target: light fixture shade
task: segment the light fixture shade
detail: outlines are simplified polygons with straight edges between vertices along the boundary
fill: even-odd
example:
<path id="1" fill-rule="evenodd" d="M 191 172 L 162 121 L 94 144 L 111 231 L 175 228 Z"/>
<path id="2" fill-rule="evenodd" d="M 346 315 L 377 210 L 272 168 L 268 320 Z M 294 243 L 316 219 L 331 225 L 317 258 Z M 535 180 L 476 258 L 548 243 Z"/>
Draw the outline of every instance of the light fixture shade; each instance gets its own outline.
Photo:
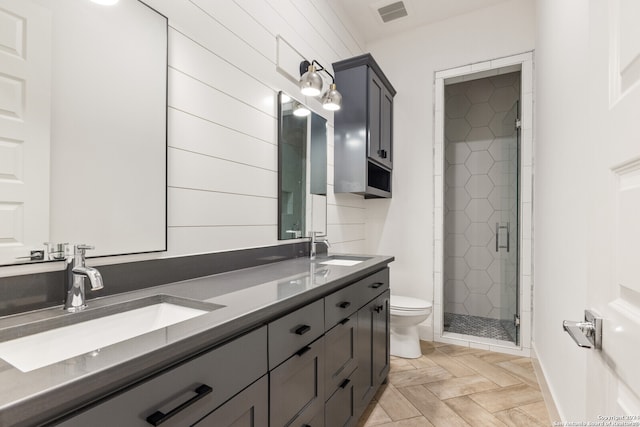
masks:
<path id="1" fill-rule="evenodd" d="M 300 79 L 299 85 L 302 94 L 306 96 L 318 96 L 321 92 L 323 84 L 323 80 L 313 65 L 309 65 L 307 73 L 304 73 Z"/>
<path id="2" fill-rule="evenodd" d="M 337 91 L 336 85 L 332 82 L 328 91 L 324 95 L 322 99 L 323 107 L 324 109 L 332 111 L 336 111 L 341 108 L 342 100 L 342 96 L 339 91 Z"/>
<path id="3" fill-rule="evenodd" d="M 293 112 L 294 116 L 301 117 L 305 117 L 309 115 L 310 115 L 311 111 L 303 105 L 297 102 L 294 106 Z"/>

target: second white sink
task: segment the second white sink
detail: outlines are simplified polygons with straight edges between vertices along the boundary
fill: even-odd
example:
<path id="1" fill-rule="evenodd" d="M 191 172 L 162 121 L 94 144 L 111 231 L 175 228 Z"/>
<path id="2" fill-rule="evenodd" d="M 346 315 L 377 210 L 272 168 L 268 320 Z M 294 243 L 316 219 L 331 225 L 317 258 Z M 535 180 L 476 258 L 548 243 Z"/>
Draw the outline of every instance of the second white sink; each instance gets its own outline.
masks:
<path id="1" fill-rule="evenodd" d="M 59 327 L 30 335 L 6 341 L 0 343 L 0 357 L 23 372 L 27 372 L 77 356 L 187 320 L 204 314 L 212 310 L 195 308 L 166 301 L 158 302 L 154 300 L 155 303 L 138 308 L 134 308 L 106 316 L 82 321 L 66 326 Z M 77 316 L 72 313 L 69 317 Z"/>

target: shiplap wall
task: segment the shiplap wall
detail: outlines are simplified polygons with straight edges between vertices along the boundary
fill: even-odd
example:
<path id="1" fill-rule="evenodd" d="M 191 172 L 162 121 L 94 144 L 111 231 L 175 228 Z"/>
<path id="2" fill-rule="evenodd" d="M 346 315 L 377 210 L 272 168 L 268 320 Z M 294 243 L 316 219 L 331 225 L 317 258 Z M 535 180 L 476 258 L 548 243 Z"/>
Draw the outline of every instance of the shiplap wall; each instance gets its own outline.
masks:
<path id="1" fill-rule="evenodd" d="M 326 0 L 144 0 L 169 19 L 168 205 L 168 256 L 221 251 L 286 243 L 277 241 L 277 92 L 282 90 L 298 96 L 298 90 L 294 83 L 276 70 L 278 34 L 308 59 L 316 59 L 324 65 L 362 53 L 364 44 L 359 36 Z M 316 101 L 307 99 L 308 103 L 329 120 L 330 130 L 328 161 L 328 235 L 335 252 L 364 252 L 365 201 L 359 196 L 333 193 L 333 117 L 320 109 Z"/>

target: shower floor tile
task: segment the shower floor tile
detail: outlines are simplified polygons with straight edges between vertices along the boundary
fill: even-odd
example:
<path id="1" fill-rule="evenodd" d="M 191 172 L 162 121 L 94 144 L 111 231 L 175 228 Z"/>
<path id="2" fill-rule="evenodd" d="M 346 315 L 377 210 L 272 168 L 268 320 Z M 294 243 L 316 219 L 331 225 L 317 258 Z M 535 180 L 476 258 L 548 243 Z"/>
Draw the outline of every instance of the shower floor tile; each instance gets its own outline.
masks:
<path id="1" fill-rule="evenodd" d="M 444 331 L 467 335 L 476 336 L 506 341 L 515 342 L 515 325 L 509 321 L 461 314 L 449 313 L 444 313 Z"/>

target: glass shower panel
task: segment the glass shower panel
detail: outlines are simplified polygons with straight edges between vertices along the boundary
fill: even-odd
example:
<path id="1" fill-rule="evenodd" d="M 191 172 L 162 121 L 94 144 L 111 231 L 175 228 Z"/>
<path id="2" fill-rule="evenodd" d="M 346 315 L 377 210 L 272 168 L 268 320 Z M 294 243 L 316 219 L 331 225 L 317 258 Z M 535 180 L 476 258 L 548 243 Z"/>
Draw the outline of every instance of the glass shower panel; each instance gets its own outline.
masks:
<path id="1" fill-rule="evenodd" d="M 444 331 L 518 343 L 517 330 L 513 318 L 518 312 L 518 167 L 519 163 L 518 134 L 516 130 L 517 106 L 520 90 L 520 71 L 445 85 L 445 173 L 444 192 L 445 198 L 444 217 Z"/>

